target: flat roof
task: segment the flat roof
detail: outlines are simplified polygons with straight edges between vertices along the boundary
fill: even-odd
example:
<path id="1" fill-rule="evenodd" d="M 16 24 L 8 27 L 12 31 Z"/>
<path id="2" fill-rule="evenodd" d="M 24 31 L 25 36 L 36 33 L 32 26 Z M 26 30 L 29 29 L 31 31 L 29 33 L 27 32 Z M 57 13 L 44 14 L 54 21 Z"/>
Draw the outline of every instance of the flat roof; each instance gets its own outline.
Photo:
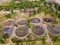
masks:
<path id="1" fill-rule="evenodd" d="M 2 29 L 3 31 L 10 35 L 12 34 L 13 30 L 13 28 L 11 27 L 6 27 Z"/>
<path id="2" fill-rule="evenodd" d="M 4 24 L 6 26 L 10 26 L 14 24 L 15 22 L 15 20 L 13 19 L 9 19 L 5 21 Z"/>
<path id="3" fill-rule="evenodd" d="M 29 22 L 25 19 L 22 19 L 16 22 L 18 23 L 16 24 L 20 25 L 24 25 L 28 23 Z"/>
<path id="4" fill-rule="evenodd" d="M 53 19 L 49 18 L 43 18 L 43 21 L 48 22 L 53 22 Z"/>
<path id="5" fill-rule="evenodd" d="M 43 27 L 36 25 L 32 27 L 32 30 L 33 34 L 37 35 L 38 36 L 43 35 L 44 34 L 44 30 Z"/>
<path id="6" fill-rule="evenodd" d="M 60 34 L 60 28 L 54 25 L 53 26 L 49 25 L 48 24 L 47 28 L 50 33 L 55 34 Z"/>
<path id="7" fill-rule="evenodd" d="M 23 26 L 21 27 L 20 25 L 16 30 L 15 32 L 16 36 L 20 37 L 24 37 L 25 36 L 29 33 L 29 29 L 27 27 Z"/>
<path id="8" fill-rule="evenodd" d="M 34 23 L 40 23 L 41 20 L 38 18 L 31 18 L 31 22 Z"/>

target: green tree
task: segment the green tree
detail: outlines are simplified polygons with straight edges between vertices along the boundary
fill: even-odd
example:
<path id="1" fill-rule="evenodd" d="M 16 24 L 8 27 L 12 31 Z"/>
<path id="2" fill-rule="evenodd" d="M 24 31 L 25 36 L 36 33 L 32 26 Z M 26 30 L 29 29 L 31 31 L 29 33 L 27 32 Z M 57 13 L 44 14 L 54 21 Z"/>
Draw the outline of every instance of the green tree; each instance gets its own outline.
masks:
<path id="1" fill-rule="evenodd" d="M 0 43 L 2 44 L 5 43 L 4 40 L 0 39 Z"/>
<path id="2" fill-rule="evenodd" d="M 43 7 L 45 16 L 47 14 L 48 6 L 47 7 L 47 3 L 48 2 L 44 1 L 44 6 Z"/>
<path id="3" fill-rule="evenodd" d="M 43 44 L 44 45 L 46 44 L 45 39 L 45 37 L 41 37 L 43 38 L 41 39 Z"/>
<path id="4" fill-rule="evenodd" d="M 55 42 L 57 41 L 58 37 L 54 36 L 56 37 L 52 37 L 52 41 Z"/>
<path id="5" fill-rule="evenodd" d="M 14 43 L 21 42 L 21 40 L 20 40 L 15 37 L 10 40 Z"/>
<path id="6" fill-rule="evenodd" d="M 27 19 L 28 22 L 29 23 L 25 25 L 30 28 L 31 26 L 30 22 L 32 21 L 29 19 Z"/>
<path id="7" fill-rule="evenodd" d="M 60 13 L 58 13 L 58 17 L 60 20 Z"/>
<path id="8" fill-rule="evenodd" d="M 13 15 L 7 14 L 3 17 L 9 18 L 13 17 L 11 16 Z"/>
<path id="9" fill-rule="evenodd" d="M 21 45 L 19 44 L 23 45 L 21 40 L 14 37 L 13 39 L 12 37 L 11 41 L 14 43 L 16 43 L 16 45 Z"/>
<path id="10" fill-rule="evenodd" d="M 0 12 L 3 8 L 2 5 L 1 7 L 0 5 Z"/>
<path id="11" fill-rule="evenodd" d="M 5 39 L 9 38 L 9 35 L 7 33 L 3 35 L 4 40 Z"/>
<path id="12" fill-rule="evenodd" d="M 15 38 L 13 38 L 10 40 L 14 43 L 16 43 L 17 39 Z"/>

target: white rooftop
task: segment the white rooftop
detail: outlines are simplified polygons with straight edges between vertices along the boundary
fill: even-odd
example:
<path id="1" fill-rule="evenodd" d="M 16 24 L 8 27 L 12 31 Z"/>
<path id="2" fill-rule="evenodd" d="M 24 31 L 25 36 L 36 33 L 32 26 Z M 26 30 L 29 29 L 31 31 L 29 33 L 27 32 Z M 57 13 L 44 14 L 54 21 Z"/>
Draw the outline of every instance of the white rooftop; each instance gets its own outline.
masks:
<path id="1" fill-rule="evenodd" d="M 56 3 L 60 4 L 60 0 L 55 0 Z"/>
<path id="2" fill-rule="evenodd" d="M 45 0 L 48 2 L 53 2 L 55 0 Z"/>

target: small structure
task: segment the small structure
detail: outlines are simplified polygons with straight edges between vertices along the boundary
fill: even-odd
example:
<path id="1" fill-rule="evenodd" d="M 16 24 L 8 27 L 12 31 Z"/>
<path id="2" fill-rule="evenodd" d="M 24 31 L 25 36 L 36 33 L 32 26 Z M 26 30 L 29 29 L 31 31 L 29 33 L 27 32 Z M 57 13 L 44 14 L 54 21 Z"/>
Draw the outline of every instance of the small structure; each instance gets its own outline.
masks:
<path id="1" fill-rule="evenodd" d="M 60 0 L 56 0 L 54 1 L 60 5 Z"/>
<path id="2" fill-rule="evenodd" d="M 13 28 L 11 27 L 6 27 L 2 29 L 3 31 L 9 35 L 11 35 L 13 31 Z"/>
<path id="3" fill-rule="evenodd" d="M 31 21 L 33 23 L 40 23 L 41 20 L 38 18 L 32 18 Z"/>
<path id="4" fill-rule="evenodd" d="M 4 24 L 6 26 L 10 26 L 14 25 L 15 22 L 14 19 L 9 19 L 5 21 Z"/>
<path id="5" fill-rule="evenodd" d="M 19 11 L 21 10 L 17 9 L 12 10 L 16 13 L 21 12 Z"/>
<path id="6" fill-rule="evenodd" d="M 47 22 L 51 22 L 54 21 L 50 18 L 43 18 L 43 21 Z"/>
<path id="7" fill-rule="evenodd" d="M 54 0 L 45 0 L 48 2 L 54 2 Z"/>
<path id="8" fill-rule="evenodd" d="M 23 38 L 27 37 L 29 33 L 29 29 L 27 27 L 23 26 L 21 26 L 17 27 L 17 29 L 15 31 L 15 36 L 18 38 Z"/>
<path id="9" fill-rule="evenodd" d="M 26 8 L 24 12 L 29 13 L 33 12 L 34 10 L 34 8 Z"/>
<path id="10" fill-rule="evenodd" d="M 0 13 L 5 14 L 11 14 L 11 12 L 6 10 L 1 10 Z"/>
<path id="11" fill-rule="evenodd" d="M 17 24 L 20 25 L 25 25 L 29 22 L 25 19 L 19 19 L 21 20 L 17 21 Z"/>
<path id="12" fill-rule="evenodd" d="M 15 22 L 13 26 L 16 27 L 19 25 Z"/>
<path id="13" fill-rule="evenodd" d="M 3 14 L 10 14 L 12 12 L 8 11 L 3 11 Z"/>
<path id="14" fill-rule="evenodd" d="M 32 31 L 33 35 L 38 36 L 42 36 L 44 34 L 44 30 L 43 27 L 36 25 L 32 27 Z"/>
<path id="15" fill-rule="evenodd" d="M 60 28 L 54 25 L 48 25 L 47 28 L 49 32 L 56 35 L 56 34 L 59 35 L 60 33 Z"/>

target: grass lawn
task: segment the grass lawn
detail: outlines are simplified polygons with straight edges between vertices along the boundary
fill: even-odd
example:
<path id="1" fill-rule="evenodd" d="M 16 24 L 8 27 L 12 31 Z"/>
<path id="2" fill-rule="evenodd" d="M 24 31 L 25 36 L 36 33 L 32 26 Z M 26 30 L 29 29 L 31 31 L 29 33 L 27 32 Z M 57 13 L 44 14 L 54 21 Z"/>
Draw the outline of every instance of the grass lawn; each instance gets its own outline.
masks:
<path id="1" fill-rule="evenodd" d="M 36 37 L 35 39 L 36 41 L 41 40 L 41 37 Z"/>
<path id="2" fill-rule="evenodd" d="M 36 41 L 34 41 L 29 44 L 31 45 L 36 45 Z"/>
<path id="3" fill-rule="evenodd" d="M 60 42 L 60 36 L 56 41 L 56 42 Z"/>
<path id="4" fill-rule="evenodd" d="M 30 45 L 30 42 L 26 42 L 26 45 Z"/>
<path id="5" fill-rule="evenodd" d="M 26 45 L 36 45 L 36 41 L 31 41 L 33 42 L 26 42 Z"/>

